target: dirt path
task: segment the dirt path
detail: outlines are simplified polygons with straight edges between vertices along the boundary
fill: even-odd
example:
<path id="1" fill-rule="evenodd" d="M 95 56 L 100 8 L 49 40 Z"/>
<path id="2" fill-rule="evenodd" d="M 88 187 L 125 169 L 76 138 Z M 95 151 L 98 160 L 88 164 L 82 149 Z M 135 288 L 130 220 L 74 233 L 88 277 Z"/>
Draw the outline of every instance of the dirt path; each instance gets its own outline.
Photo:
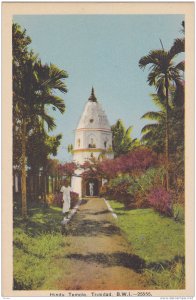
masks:
<path id="1" fill-rule="evenodd" d="M 132 253 L 130 244 L 124 239 L 115 223 L 113 216 L 108 210 L 104 200 L 99 198 L 88 198 L 83 201 L 78 211 L 71 221 L 66 227 L 65 238 L 68 242 L 67 243 L 64 259 L 66 260 L 66 267 L 62 276 L 56 281 L 54 285 L 57 289 L 66 290 L 116 290 L 145 289 L 145 282 L 140 272 L 143 262 L 140 258 Z"/>

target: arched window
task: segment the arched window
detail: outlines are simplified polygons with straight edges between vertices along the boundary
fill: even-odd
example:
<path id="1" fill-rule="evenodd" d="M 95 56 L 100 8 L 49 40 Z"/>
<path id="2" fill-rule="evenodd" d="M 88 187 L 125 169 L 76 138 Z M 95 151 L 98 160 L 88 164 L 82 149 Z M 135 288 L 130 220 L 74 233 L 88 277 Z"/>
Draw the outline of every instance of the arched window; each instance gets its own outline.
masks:
<path id="1" fill-rule="evenodd" d="M 80 139 L 78 139 L 77 142 L 78 148 L 80 148 Z"/>
<path id="2" fill-rule="evenodd" d="M 96 148 L 96 145 L 94 140 L 91 136 L 90 141 L 88 147 L 89 148 Z"/>
<path id="3" fill-rule="evenodd" d="M 108 140 L 107 136 L 106 136 L 104 141 L 104 145 L 105 149 L 107 148 Z"/>

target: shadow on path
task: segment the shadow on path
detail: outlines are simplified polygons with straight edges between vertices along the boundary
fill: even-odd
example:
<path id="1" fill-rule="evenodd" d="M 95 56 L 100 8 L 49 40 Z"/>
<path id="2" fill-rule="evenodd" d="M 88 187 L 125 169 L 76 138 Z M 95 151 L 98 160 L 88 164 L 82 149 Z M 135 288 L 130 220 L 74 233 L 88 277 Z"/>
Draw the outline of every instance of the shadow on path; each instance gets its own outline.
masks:
<path id="1" fill-rule="evenodd" d="M 105 220 L 101 221 L 99 221 L 88 219 L 80 219 L 78 218 L 77 222 L 74 222 L 74 224 L 70 224 L 69 226 L 64 228 L 64 232 L 63 233 L 69 236 L 95 236 L 100 235 L 111 236 L 115 234 L 121 235 L 120 234 L 120 229 L 116 226 L 109 222 Z"/>
<path id="2" fill-rule="evenodd" d="M 78 260 L 90 263 L 98 263 L 103 265 L 103 267 L 110 267 L 119 266 L 132 269 L 138 273 L 141 273 L 142 270 L 145 266 L 145 261 L 139 257 L 139 256 L 123 252 L 116 252 L 111 254 L 97 253 L 91 253 L 86 255 L 80 254 L 71 254 L 66 256 L 65 258 L 74 259 L 74 260 Z"/>

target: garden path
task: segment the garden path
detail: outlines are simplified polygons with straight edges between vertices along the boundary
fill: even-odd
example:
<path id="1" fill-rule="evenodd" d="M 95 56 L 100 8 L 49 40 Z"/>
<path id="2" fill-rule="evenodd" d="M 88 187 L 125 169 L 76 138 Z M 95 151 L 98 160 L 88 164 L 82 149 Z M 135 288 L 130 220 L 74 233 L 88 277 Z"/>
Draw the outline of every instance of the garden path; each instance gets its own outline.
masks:
<path id="1" fill-rule="evenodd" d="M 66 261 L 66 266 L 60 278 L 53 283 L 54 288 L 62 290 L 120 290 L 145 289 L 145 281 L 140 271 L 144 263 L 138 256 L 134 255 L 130 245 L 122 235 L 119 229 L 115 224 L 115 220 L 109 211 L 103 198 L 85 198 L 82 202 L 77 212 L 69 224 L 64 227 L 64 237 L 66 245 L 65 247 L 64 264 Z M 58 264 L 63 264 L 62 260 L 58 260 Z"/>

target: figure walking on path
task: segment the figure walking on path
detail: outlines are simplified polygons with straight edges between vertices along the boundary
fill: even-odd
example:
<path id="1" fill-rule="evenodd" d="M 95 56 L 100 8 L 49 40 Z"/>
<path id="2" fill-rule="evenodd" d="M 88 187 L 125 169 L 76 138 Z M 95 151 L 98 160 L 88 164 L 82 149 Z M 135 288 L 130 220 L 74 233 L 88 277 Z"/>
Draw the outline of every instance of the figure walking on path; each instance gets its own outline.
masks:
<path id="1" fill-rule="evenodd" d="M 63 219 L 68 219 L 69 209 L 70 211 L 71 198 L 71 194 L 70 196 L 71 191 L 71 187 L 70 187 L 68 182 L 66 181 L 65 181 L 61 188 L 60 192 L 64 193 L 63 194 L 63 215 L 66 217 Z"/>
<path id="2" fill-rule="evenodd" d="M 90 182 L 89 184 L 90 196 L 93 196 L 94 192 L 94 183 Z"/>

